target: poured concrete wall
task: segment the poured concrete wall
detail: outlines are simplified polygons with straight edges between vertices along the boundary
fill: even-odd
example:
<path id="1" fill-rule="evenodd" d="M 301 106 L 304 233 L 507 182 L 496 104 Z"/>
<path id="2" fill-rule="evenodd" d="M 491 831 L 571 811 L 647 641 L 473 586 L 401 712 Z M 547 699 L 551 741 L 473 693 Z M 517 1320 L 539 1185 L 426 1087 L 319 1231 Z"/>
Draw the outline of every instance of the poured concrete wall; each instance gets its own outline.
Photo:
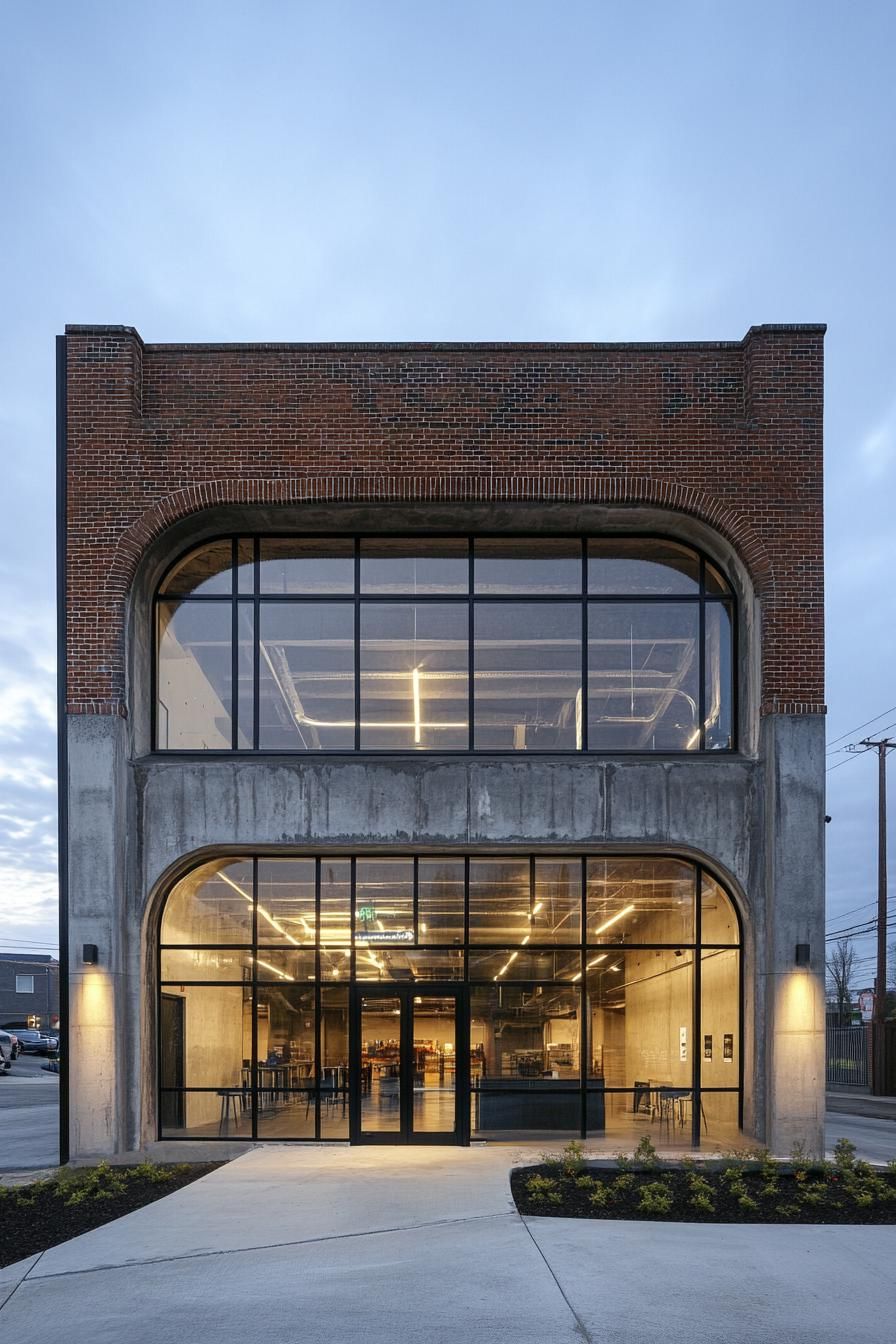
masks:
<path id="1" fill-rule="evenodd" d="M 818 1151 L 823 1117 L 823 721 L 819 715 L 764 718 L 758 758 L 730 757 L 649 761 L 553 758 L 394 758 L 125 760 L 123 721 L 111 716 L 76 716 L 69 723 L 69 780 L 71 807 L 70 904 L 72 977 L 72 1154 L 127 1151 L 155 1139 L 155 951 L 162 898 L 175 877 L 210 852 L 413 850 L 607 850 L 679 853 L 701 859 L 723 879 L 740 905 L 744 920 L 746 1129 L 785 1154 L 796 1138 Z M 80 944 L 86 940 L 100 946 L 100 966 L 93 972 L 80 964 Z M 813 969 L 794 970 L 795 942 L 812 945 Z"/>

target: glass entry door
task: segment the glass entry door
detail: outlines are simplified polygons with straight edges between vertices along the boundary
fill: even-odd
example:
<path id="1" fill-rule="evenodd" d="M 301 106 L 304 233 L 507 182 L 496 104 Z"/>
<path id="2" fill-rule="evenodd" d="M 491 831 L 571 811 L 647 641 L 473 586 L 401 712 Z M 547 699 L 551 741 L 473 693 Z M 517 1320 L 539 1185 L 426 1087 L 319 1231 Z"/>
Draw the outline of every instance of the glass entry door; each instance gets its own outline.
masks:
<path id="1" fill-rule="evenodd" d="M 458 1087 L 459 993 L 456 987 L 441 989 L 411 985 L 357 986 L 354 991 L 352 1069 L 352 1140 L 364 1143 L 456 1143 L 462 1141 L 459 1130 Z"/>

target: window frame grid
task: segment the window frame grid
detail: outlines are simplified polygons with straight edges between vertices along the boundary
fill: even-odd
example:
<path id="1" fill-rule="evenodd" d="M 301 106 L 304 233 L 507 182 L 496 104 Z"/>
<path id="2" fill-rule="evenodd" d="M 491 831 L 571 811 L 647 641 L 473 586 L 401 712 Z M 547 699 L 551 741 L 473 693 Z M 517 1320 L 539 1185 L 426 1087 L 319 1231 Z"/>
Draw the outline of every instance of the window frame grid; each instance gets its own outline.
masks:
<path id="1" fill-rule="evenodd" d="M 510 758 L 558 756 L 703 758 L 708 755 L 730 757 L 739 753 L 739 610 L 735 590 L 720 563 L 710 562 L 728 584 L 727 594 L 706 593 L 707 557 L 703 549 L 662 533 L 613 532 L 604 535 L 545 532 L 534 534 L 485 531 L 466 535 L 468 546 L 468 593 L 362 593 L 361 588 L 361 544 L 364 539 L 384 539 L 381 533 L 229 533 L 211 537 L 180 555 L 169 566 L 156 589 L 152 602 L 151 751 L 153 755 L 203 758 L 242 755 L 321 757 L 346 756 L 506 756 Z M 625 605 L 681 604 L 698 608 L 699 738 L 696 749 L 594 748 L 588 744 L 589 612 L 594 603 Z M 582 702 L 582 747 L 476 748 L 475 739 L 475 613 L 477 604 L 551 604 L 580 602 L 582 618 L 580 682 Z M 360 604 L 392 605 L 467 604 L 467 692 L 468 744 L 466 748 L 361 747 L 361 649 Z M 354 747 L 311 750 L 294 747 L 260 748 L 260 608 L 264 604 L 353 604 L 354 615 Z M 158 676 L 160 648 L 159 609 L 163 602 L 179 604 L 190 602 L 232 604 L 232 643 L 231 746 L 227 748 L 176 748 L 158 746 L 159 708 Z M 581 547 L 581 591 L 555 594 L 515 592 L 479 594 L 475 591 L 475 540 L 568 540 L 575 536 Z M 588 591 L 588 543 L 591 539 L 674 543 L 692 552 L 698 563 L 697 592 L 690 594 L 597 594 Z M 354 591 L 326 593 L 261 593 L 261 540 L 291 540 L 300 535 L 303 540 L 352 540 Z M 730 675 L 720 692 L 730 706 L 731 746 L 706 749 L 706 608 L 710 603 L 724 606 L 730 621 Z M 230 594 L 162 593 L 168 575 L 192 551 L 228 539 L 232 544 Z M 239 748 L 238 602 L 252 603 L 254 614 L 253 645 L 253 748 Z M 238 557 L 240 540 L 253 542 L 254 592 L 239 592 Z M 430 541 L 457 540 L 461 533 L 436 533 L 426 537 L 415 533 L 390 533 L 385 539 Z"/>

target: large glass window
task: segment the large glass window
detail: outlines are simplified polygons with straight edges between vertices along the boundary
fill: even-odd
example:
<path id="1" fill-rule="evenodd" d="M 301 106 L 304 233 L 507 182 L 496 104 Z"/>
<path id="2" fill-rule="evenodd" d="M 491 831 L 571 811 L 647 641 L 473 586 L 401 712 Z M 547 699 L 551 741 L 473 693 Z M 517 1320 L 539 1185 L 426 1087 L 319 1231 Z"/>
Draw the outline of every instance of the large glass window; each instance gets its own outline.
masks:
<path id="1" fill-rule="evenodd" d="M 450 985 L 460 1007 L 451 1055 L 464 1058 L 456 1077 L 469 1087 L 468 1134 L 487 1138 L 591 1134 L 631 1147 L 645 1130 L 659 1147 L 702 1139 L 736 1145 L 742 1093 L 742 957 L 739 919 L 730 894 L 701 864 L 666 855 L 380 855 L 223 857 L 206 861 L 182 877 L 169 893 L 161 924 L 159 961 L 160 1125 L 164 1137 L 348 1138 L 355 1097 L 350 1091 L 353 1001 L 377 987 L 428 986 L 431 995 Z M 435 1037 L 430 1023 L 411 1044 L 424 1054 Z"/>
<path id="2" fill-rule="evenodd" d="M 163 751 L 376 752 L 521 752 L 682 753 L 732 750 L 735 745 L 735 614 L 732 590 L 716 566 L 682 543 L 651 537 L 260 537 L 228 537 L 195 549 L 173 564 L 158 591 L 155 614 L 155 746 Z"/>

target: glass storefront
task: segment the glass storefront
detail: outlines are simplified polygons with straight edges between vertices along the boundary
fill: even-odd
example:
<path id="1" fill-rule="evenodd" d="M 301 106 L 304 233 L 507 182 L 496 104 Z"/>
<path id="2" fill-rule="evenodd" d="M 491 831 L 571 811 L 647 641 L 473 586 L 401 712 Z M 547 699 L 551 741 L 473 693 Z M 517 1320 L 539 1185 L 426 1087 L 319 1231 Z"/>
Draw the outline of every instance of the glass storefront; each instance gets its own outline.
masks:
<path id="1" fill-rule="evenodd" d="M 658 1146 L 737 1139 L 742 1113 L 742 960 L 739 921 L 729 894 L 698 864 L 672 856 L 537 855 L 378 855 L 220 858 L 202 863 L 172 887 L 162 917 L 159 958 L 159 1116 L 161 1137 L 347 1139 L 362 1142 L 438 1142 L 587 1136 L 628 1140 L 646 1131 Z"/>

